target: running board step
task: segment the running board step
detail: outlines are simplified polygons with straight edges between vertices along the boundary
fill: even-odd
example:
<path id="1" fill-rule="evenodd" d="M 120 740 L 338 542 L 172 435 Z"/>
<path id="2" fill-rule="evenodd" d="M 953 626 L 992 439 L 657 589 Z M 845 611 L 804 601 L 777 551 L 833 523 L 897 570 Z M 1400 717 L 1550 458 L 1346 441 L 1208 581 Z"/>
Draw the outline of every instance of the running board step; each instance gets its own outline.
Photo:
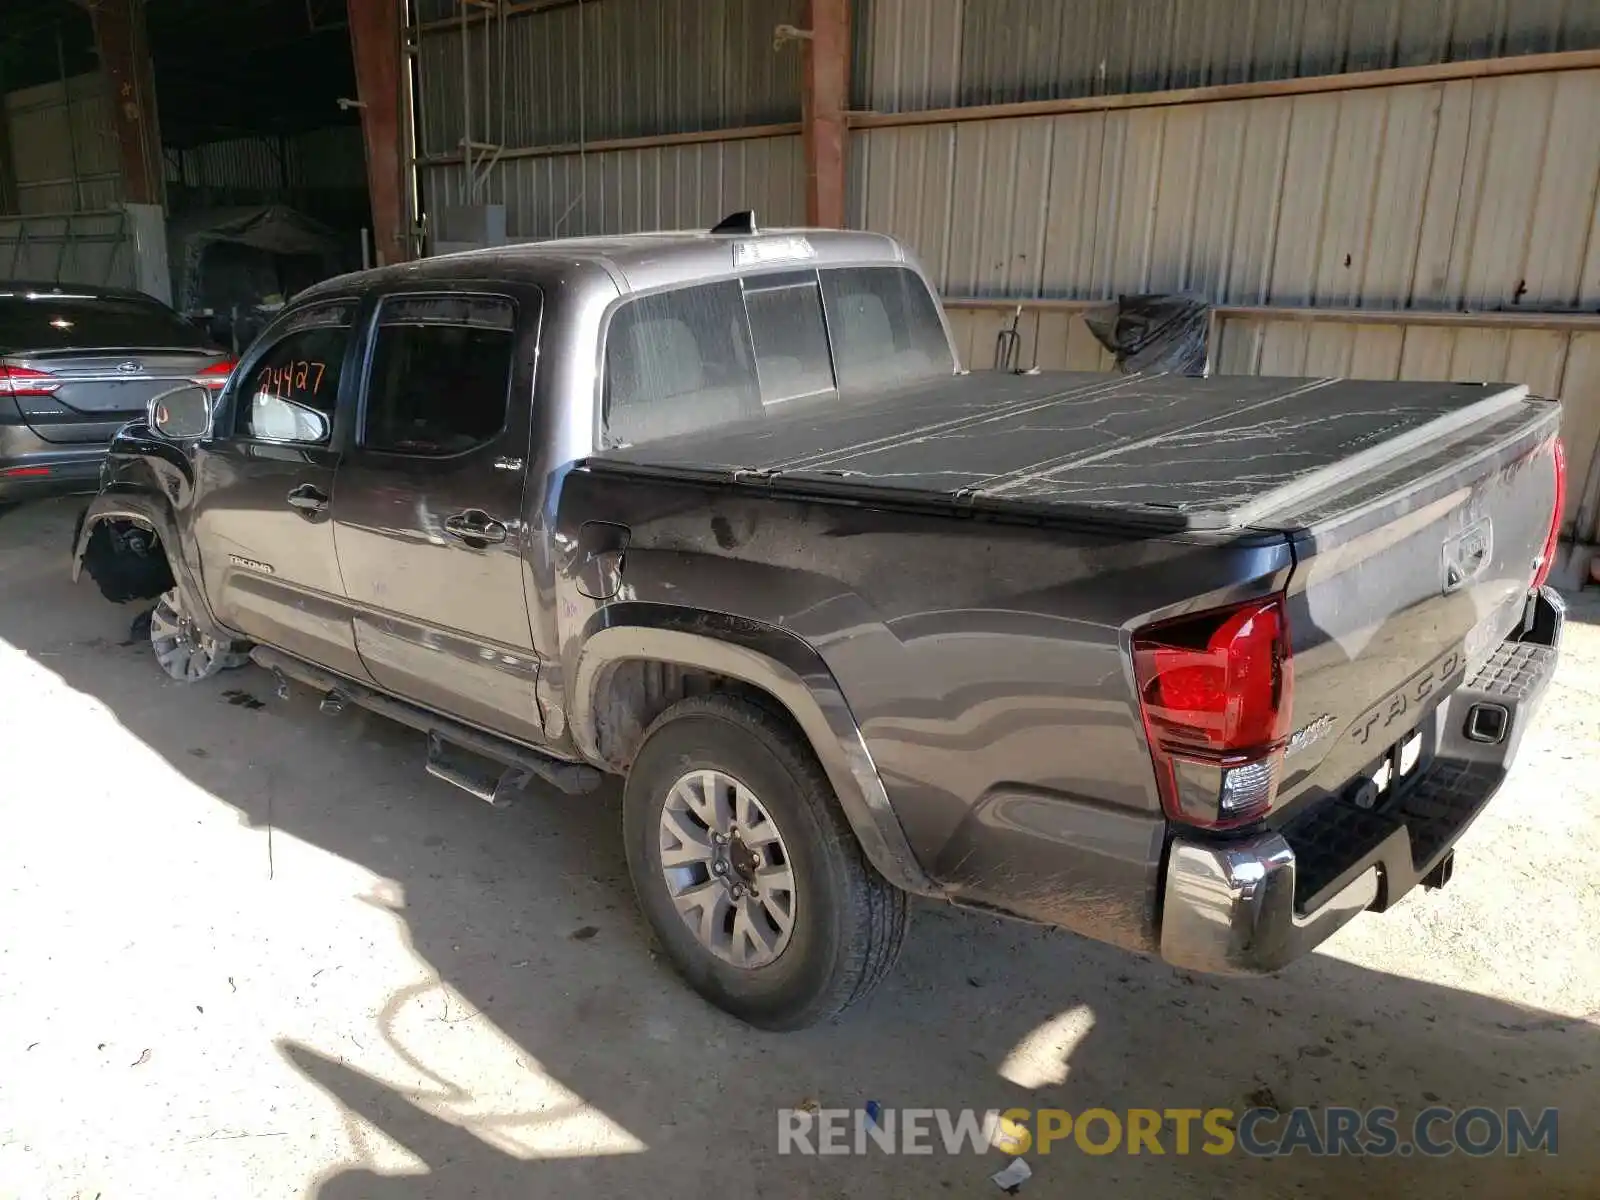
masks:
<path id="1" fill-rule="evenodd" d="M 532 779 L 539 779 L 570 795 L 592 793 L 602 782 L 605 776 L 590 764 L 559 759 L 474 728 L 350 680 L 273 648 L 256 646 L 250 658 L 277 677 L 279 698 L 288 699 L 288 678 L 293 678 L 324 694 L 325 712 L 337 712 L 350 702 L 425 733 L 429 738 L 429 772 L 493 803 L 497 794 L 507 799 Z M 498 776 L 492 774 L 493 767 L 460 760 L 465 753 L 506 769 Z M 433 748 L 436 740 L 444 751 L 436 757 Z"/>
<path id="2" fill-rule="evenodd" d="M 530 772 L 514 767 L 504 767 L 450 745 L 436 732 L 430 732 L 428 739 L 428 754 L 425 769 L 429 775 L 458 787 L 496 808 L 506 808 L 512 804 L 515 797 L 532 777 Z"/>

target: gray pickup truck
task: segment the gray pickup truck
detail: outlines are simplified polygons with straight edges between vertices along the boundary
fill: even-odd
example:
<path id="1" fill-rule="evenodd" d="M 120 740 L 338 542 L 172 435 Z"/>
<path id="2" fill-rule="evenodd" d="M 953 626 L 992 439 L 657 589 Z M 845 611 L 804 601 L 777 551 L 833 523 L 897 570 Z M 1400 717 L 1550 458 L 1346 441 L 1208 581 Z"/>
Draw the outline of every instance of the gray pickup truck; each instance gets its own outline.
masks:
<path id="1" fill-rule="evenodd" d="M 1556 661 L 1564 614 L 1547 576 L 1564 485 L 1557 405 L 1509 385 L 961 372 L 937 298 L 914 261 L 889 237 L 838 231 L 759 232 L 747 213 L 707 231 L 561 241 L 452 255 L 334 279 L 301 294 L 243 357 L 222 393 L 180 387 L 119 434 L 76 542 L 76 560 L 112 599 L 157 599 L 149 627 L 158 661 L 174 679 L 199 680 L 248 659 L 331 699 L 365 706 L 426 732 L 428 771 L 498 805 L 535 780 L 577 794 L 622 775 L 625 849 L 641 907 L 678 971 L 710 1001 L 760 1027 L 794 1028 L 831 1016 L 870 991 L 897 957 L 911 893 L 1062 927 L 1203 972 L 1277 970 L 1357 915 L 1448 877 L 1453 843 L 1499 787 Z"/>

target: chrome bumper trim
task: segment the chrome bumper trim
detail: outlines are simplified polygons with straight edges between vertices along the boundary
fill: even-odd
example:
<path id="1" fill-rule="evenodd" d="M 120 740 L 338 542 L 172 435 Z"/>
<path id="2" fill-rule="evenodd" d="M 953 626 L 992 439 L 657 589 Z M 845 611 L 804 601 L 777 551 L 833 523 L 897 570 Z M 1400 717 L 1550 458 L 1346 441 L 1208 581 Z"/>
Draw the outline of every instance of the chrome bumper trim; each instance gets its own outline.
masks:
<path id="1" fill-rule="evenodd" d="M 1267 833 L 1247 841 L 1207 845 L 1179 839 L 1172 844 L 1166 876 L 1164 909 L 1160 942 L 1161 957 L 1174 965 L 1208 973 L 1251 974 L 1275 971 L 1301 955 L 1373 904 L 1379 893 L 1379 869 L 1373 865 L 1315 912 L 1302 916 L 1294 912 L 1295 855 L 1279 834 Z"/>

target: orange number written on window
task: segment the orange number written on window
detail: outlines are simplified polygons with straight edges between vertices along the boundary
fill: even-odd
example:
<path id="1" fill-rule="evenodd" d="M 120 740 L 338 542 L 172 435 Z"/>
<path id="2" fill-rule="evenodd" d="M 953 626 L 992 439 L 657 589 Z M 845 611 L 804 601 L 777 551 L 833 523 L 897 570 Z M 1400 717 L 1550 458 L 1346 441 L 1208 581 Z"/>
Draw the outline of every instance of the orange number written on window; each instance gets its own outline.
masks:
<path id="1" fill-rule="evenodd" d="M 264 366 L 258 374 L 256 392 L 281 399 L 302 402 L 318 394 L 325 372 L 325 363 L 311 360 L 293 360 L 277 366 Z"/>

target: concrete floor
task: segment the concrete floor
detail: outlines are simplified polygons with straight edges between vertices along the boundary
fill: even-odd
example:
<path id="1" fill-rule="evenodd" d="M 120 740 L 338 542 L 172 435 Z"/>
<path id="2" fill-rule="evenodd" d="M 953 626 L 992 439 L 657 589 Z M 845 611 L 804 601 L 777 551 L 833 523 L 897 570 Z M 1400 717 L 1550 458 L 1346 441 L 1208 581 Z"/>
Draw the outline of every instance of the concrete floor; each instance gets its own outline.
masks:
<path id="1" fill-rule="evenodd" d="M 699 1002 L 652 953 L 625 879 L 614 804 L 551 796 L 499 813 L 422 774 L 419 737 L 359 711 L 328 718 L 302 693 L 284 704 L 255 667 L 189 688 L 169 683 L 127 629 L 135 614 L 67 581 L 67 543 L 80 501 L 29 506 L 0 520 L 0 1196 L 61 1198 L 646 1196 L 993 1197 L 1002 1155 L 807 1159 L 777 1156 L 777 1108 L 802 1104 L 903 1107 L 1249 1107 L 1265 1088 L 1280 1105 L 1560 1107 L 1559 1156 L 1353 1159 L 1035 1155 L 1023 1196 L 1600 1196 L 1600 705 L 1600 603 L 1576 604 L 1561 672 L 1511 782 L 1462 843 L 1454 884 L 1358 922 L 1279 978 L 1241 982 L 1196 978 L 1068 936 L 922 905 L 893 979 L 841 1024 L 783 1037 L 754 1033 Z"/>

